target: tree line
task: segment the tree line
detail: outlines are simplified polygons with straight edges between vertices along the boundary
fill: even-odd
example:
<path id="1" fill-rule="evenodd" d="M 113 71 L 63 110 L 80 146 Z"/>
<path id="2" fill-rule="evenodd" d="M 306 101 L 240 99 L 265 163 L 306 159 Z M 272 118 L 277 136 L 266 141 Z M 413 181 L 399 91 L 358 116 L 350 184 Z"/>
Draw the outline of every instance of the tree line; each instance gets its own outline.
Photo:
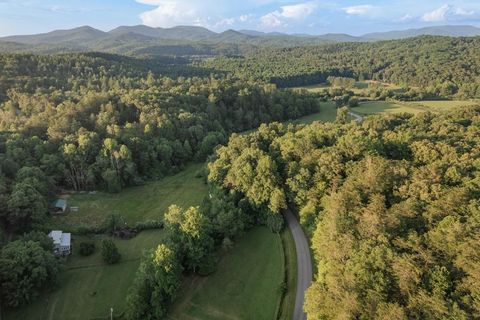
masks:
<path id="1" fill-rule="evenodd" d="M 417 87 L 427 92 L 447 96 L 456 95 L 469 98 L 480 97 L 480 66 L 477 53 L 480 47 L 480 37 L 466 38 L 434 37 L 425 36 L 410 39 L 386 41 L 371 43 L 346 43 L 288 48 L 264 48 L 247 53 L 242 57 L 218 57 L 214 59 L 198 61 L 197 65 L 229 72 L 238 76 L 270 82 L 282 87 L 292 87 L 326 83 L 329 77 L 346 77 L 358 80 L 373 80 L 397 84 L 408 88 Z"/>

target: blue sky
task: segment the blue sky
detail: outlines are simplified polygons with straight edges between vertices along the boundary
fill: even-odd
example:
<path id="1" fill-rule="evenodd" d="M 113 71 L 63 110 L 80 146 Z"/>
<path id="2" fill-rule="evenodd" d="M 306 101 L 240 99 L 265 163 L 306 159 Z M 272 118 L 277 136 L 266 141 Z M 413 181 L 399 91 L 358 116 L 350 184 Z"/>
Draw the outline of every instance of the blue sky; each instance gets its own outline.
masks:
<path id="1" fill-rule="evenodd" d="M 265 31 L 277 31 L 291 33 L 321 34 L 326 33 L 346 33 L 358 35 L 370 32 L 384 31 L 447 24 L 468 24 L 480 26 L 480 0 L 452 0 L 448 1 L 420 0 L 343 0 L 332 1 L 316 0 L 299 1 L 275 0 L 116 0 L 0 0 L 0 36 L 46 32 L 56 29 L 64 29 L 87 25 L 107 31 L 121 25 L 145 24 L 154 27 L 170 27 L 178 25 L 200 25 L 216 31 L 231 29 L 251 29 Z"/>

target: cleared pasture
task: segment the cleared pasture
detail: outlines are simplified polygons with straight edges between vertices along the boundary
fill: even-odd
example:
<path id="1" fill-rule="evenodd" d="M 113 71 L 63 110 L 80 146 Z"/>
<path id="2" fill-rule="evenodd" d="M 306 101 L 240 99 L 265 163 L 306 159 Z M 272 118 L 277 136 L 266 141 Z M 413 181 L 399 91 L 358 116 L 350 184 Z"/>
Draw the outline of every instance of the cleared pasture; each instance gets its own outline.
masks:
<path id="1" fill-rule="evenodd" d="M 65 270 L 61 275 L 58 285 L 53 291 L 44 293 L 33 303 L 25 307 L 14 310 L 6 310 L 5 320 L 31 319 L 54 320 L 58 319 L 69 320 L 82 320 L 103 317 L 108 318 L 110 314 L 110 308 L 114 308 L 114 315 L 120 315 L 124 309 L 125 298 L 138 268 L 143 251 L 147 249 L 155 248 L 163 239 L 163 231 L 144 231 L 131 240 L 114 240 L 123 258 L 117 265 L 105 265 L 101 259 L 100 248 L 100 242 L 103 237 L 90 238 L 73 236 L 74 248 L 82 241 L 93 241 L 96 245 L 96 251 L 92 256 L 82 257 L 74 250 L 73 254 L 69 257 L 65 266 Z"/>
<path id="2" fill-rule="evenodd" d="M 279 235 L 275 234 L 263 227 L 258 227 L 249 232 L 237 242 L 231 250 L 222 257 L 216 272 L 208 277 L 190 277 L 185 280 L 182 291 L 179 295 L 180 299 L 173 307 L 169 318 L 177 320 L 183 319 L 212 320 L 245 319 L 271 320 L 275 318 L 279 306 L 281 293 L 280 288 L 284 275 L 284 260 L 282 242 Z"/>
<path id="3" fill-rule="evenodd" d="M 52 227 L 68 230 L 75 230 L 81 226 L 90 227 L 96 227 L 101 226 L 107 216 L 111 214 L 120 214 L 128 224 L 149 220 L 162 220 L 164 214 L 170 205 L 175 204 L 185 207 L 196 206 L 200 205 L 207 191 L 207 187 L 202 178 L 196 177 L 205 164 L 192 164 L 178 174 L 166 177 L 158 181 L 150 182 L 143 186 L 127 188 L 116 194 L 100 192 L 93 194 L 86 193 L 80 194 L 79 193 L 68 196 L 68 206 L 79 207 L 78 212 L 70 212 L 64 215 L 51 217 Z"/>

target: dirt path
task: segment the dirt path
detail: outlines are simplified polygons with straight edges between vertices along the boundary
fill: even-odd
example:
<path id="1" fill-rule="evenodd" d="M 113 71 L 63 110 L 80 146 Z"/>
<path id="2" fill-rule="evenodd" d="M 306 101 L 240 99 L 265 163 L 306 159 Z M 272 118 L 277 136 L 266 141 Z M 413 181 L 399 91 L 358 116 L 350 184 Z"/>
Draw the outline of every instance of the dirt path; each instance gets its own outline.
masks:
<path id="1" fill-rule="evenodd" d="M 289 209 L 284 212 L 285 218 L 293 236 L 295 244 L 297 257 L 297 289 L 295 303 L 295 308 L 293 318 L 293 320 L 306 320 L 306 315 L 303 310 L 305 292 L 312 283 L 312 265 L 309 245 L 306 237 L 299 223 L 291 211 Z"/>

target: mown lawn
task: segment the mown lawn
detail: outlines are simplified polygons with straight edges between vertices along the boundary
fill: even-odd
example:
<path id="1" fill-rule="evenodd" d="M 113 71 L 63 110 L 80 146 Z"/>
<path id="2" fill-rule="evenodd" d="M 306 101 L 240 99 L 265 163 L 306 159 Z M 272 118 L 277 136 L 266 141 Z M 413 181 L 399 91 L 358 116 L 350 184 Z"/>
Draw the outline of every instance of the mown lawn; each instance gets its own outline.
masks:
<path id="1" fill-rule="evenodd" d="M 40 298 L 30 305 L 16 310 L 7 310 L 5 320 L 31 319 L 54 320 L 58 319 L 67 320 L 82 320 L 110 316 L 110 308 L 114 308 L 114 313 L 118 315 L 124 310 L 125 300 L 128 290 L 131 285 L 139 265 L 142 254 L 145 249 L 155 248 L 163 240 L 163 231 L 144 231 L 131 240 L 114 239 L 123 258 L 120 263 L 110 266 L 103 263 L 100 253 L 100 243 L 102 236 L 91 239 L 75 236 L 73 238 L 73 246 L 78 245 L 81 241 L 90 240 L 96 243 L 96 251 L 91 257 L 82 257 L 75 251 L 69 258 L 61 275 L 58 287 L 52 292 L 43 294 Z"/>
<path id="2" fill-rule="evenodd" d="M 197 206 L 201 204 L 201 202 L 207 191 L 207 187 L 202 178 L 197 177 L 198 172 L 203 168 L 204 164 L 192 164 L 181 172 L 175 175 L 166 177 L 158 181 L 150 182 L 143 186 L 128 188 L 117 194 L 113 194 L 101 192 L 93 195 L 88 193 L 69 195 L 68 200 L 69 207 L 70 206 L 79 208 L 78 212 L 70 212 L 65 215 L 52 217 L 52 226 L 65 230 L 75 229 L 81 226 L 99 226 L 103 223 L 106 216 L 112 214 L 120 214 L 130 224 L 151 219 L 156 220 L 162 219 L 164 214 L 170 205 L 177 204 L 184 207 Z"/>
<path id="3" fill-rule="evenodd" d="M 281 237 L 271 232 L 267 229 L 258 227 L 243 236 L 226 255 L 224 255 L 219 263 L 217 271 L 209 277 L 193 277 L 186 280 L 177 302 L 173 307 L 169 318 L 177 320 L 184 319 L 219 320 L 240 319 L 271 320 L 275 318 L 279 306 L 281 293 L 279 289 L 284 277 L 284 261 Z"/>

